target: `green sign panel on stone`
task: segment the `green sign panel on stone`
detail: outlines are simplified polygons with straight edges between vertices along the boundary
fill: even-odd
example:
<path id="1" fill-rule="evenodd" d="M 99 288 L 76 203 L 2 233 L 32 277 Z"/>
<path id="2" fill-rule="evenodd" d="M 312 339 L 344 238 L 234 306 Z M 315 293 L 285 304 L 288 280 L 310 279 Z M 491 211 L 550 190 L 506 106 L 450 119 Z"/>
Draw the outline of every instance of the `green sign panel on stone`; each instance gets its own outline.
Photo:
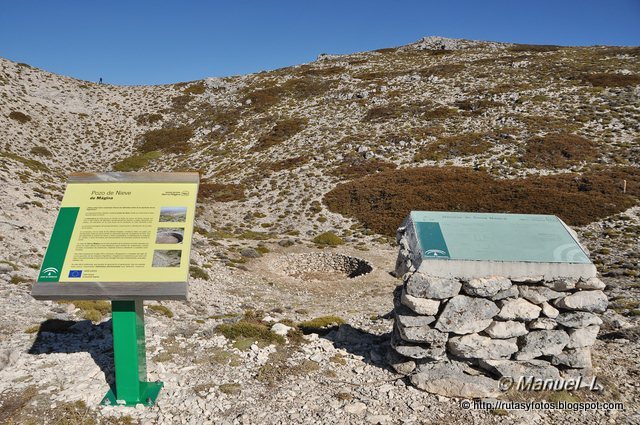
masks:
<path id="1" fill-rule="evenodd" d="M 519 262 L 592 264 L 588 256 L 560 219 L 552 215 L 506 214 L 415 211 L 410 213 L 424 260 L 463 260 Z"/>

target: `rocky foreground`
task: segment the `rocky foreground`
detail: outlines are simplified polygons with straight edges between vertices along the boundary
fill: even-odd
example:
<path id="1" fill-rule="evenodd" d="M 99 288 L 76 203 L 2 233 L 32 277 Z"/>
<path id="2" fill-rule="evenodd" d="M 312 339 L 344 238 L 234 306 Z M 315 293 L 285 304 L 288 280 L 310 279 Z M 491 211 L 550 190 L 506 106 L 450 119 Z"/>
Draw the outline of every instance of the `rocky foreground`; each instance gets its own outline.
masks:
<path id="1" fill-rule="evenodd" d="M 119 87 L 80 81 L 0 58 L 0 423 L 572 423 L 638 423 L 640 394 L 638 353 L 640 209 L 637 205 L 640 72 L 637 48 L 529 46 L 430 37 L 408 46 L 341 56 L 324 55 L 312 63 L 258 74 L 152 87 Z M 425 393 L 409 384 L 412 377 L 395 372 L 386 362 L 393 329 L 394 292 L 402 282 L 391 275 L 398 251 L 392 236 L 409 207 L 427 196 L 440 202 L 506 212 L 514 205 L 567 215 L 597 265 L 610 306 L 606 313 L 595 312 L 602 324 L 591 348 L 593 368 L 604 390 L 501 395 L 503 399 L 567 401 L 623 401 L 625 411 L 465 410 L 458 399 Z M 109 303 L 99 302 L 36 302 L 29 295 L 54 222 L 68 171 L 163 171 L 196 169 L 203 179 L 193 251 L 189 302 L 147 302 L 147 345 L 149 378 L 166 382 L 155 408 L 98 407 L 113 375 Z M 411 182 L 401 176 L 412 169 L 418 178 Z M 539 184 L 553 186 L 554 191 L 541 193 Z M 340 186 L 337 197 L 324 197 Z"/>

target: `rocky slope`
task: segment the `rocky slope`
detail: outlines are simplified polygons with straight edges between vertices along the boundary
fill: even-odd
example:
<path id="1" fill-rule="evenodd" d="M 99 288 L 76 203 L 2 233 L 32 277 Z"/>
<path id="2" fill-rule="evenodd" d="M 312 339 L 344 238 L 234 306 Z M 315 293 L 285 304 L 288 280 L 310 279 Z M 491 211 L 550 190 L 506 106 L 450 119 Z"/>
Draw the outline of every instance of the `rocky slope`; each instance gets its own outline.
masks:
<path id="1" fill-rule="evenodd" d="M 0 421 L 41 422 L 66 415 L 76 421 L 124 421 L 122 414 L 140 421 L 236 423 L 327 422 L 431 423 L 444 421 L 503 423 L 565 420 L 571 423 L 637 420 L 638 343 L 640 230 L 638 198 L 640 65 L 638 48 L 529 46 L 428 37 L 408 46 L 347 55 L 322 55 L 316 62 L 262 73 L 161 86 L 121 87 L 75 80 L 0 58 L 0 390 Z M 385 366 L 384 356 L 392 325 L 393 291 L 400 281 L 390 276 L 397 251 L 389 231 L 442 180 L 457 183 L 436 188 L 454 202 L 446 208 L 507 211 L 517 208 L 557 214 L 575 226 L 600 269 L 611 303 L 592 356 L 606 387 L 603 394 L 566 394 L 562 397 L 626 402 L 626 412 L 478 412 L 461 410 L 456 400 L 434 397 L 405 386 L 408 381 Z M 203 178 L 194 251 L 190 302 L 148 303 L 149 375 L 167 382 L 157 407 L 145 410 L 96 407 L 112 371 L 108 304 L 35 302 L 28 293 L 45 249 L 68 171 L 198 170 Z M 296 271 L 295 255 L 328 251 L 365 259 L 374 270 L 352 280 L 339 268 L 328 274 L 326 266 Z M 310 330 L 305 338 L 293 333 L 285 343 L 266 332 L 258 341 L 235 338 L 220 325 L 249 324 L 268 331 L 272 321 Z M 328 333 L 299 325 L 318 316 L 338 316 L 320 323 L 348 322 Z M 495 184 L 502 196 L 491 198 L 480 189 Z M 46 319 L 68 320 L 47 329 L 37 328 Z M 568 206 L 581 204 L 589 214 L 576 216 Z"/>

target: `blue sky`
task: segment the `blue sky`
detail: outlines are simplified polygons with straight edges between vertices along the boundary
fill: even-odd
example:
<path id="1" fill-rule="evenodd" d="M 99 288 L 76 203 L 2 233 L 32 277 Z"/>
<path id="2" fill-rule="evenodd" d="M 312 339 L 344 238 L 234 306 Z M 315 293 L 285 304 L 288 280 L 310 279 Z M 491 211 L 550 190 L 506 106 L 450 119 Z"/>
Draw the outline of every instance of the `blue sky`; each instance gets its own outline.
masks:
<path id="1" fill-rule="evenodd" d="M 111 84 L 156 84 L 195 80 L 209 76 L 227 76 L 267 70 L 312 61 L 320 53 L 348 53 L 407 44 L 427 35 L 526 43 L 573 45 L 640 45 L 640 0 L 564 1 L 560 0 L 390 1 L 309 1 L 168 1 L 70 0 L 64 1 L 2 0 L 0 4 L 0 56 L 68 76 L 95 81 L 102 77 Z"/>

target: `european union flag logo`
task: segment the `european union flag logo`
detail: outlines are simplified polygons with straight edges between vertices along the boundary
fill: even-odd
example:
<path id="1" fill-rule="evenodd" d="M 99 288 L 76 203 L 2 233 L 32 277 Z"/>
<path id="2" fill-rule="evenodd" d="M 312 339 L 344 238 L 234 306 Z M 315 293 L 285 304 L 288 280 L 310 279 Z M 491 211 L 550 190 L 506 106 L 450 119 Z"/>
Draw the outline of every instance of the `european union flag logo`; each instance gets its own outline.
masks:
<path id="1" fill-rule="evenodd" d="M 71 278 L 80 278 L 82 275 L 82 270 L 70 270 L 69 273 L 68 277 Z"/>

